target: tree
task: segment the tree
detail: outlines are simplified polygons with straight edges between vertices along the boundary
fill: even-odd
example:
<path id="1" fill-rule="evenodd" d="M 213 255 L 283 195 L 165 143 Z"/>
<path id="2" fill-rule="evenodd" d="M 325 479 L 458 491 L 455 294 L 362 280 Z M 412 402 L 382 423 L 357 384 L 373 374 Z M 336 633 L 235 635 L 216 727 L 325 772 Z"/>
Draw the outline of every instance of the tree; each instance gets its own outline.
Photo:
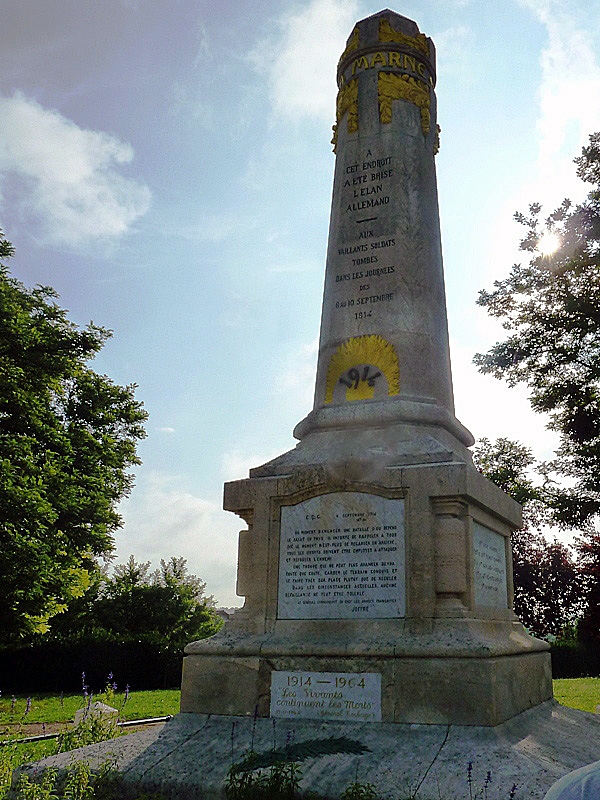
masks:
<path id="1" fill-rule="evenodd" d="M 559 433 L 560 445 L 550 466 L 558 476 L 568 479 L 569 487 L 553 493 L 552 503 L 554 520 L 559 524 L 575 527 L 589 526 L 592 518 L 600 511 L 600 132 L 590 136 L 590 143 L 575 160 L 578 177 L 594 186 L 583 203 L 575 207 L 567 200 L 541 224 L 539 204 L 531 204 L 528 215 L 518 213 L 514 216 L 527 230 L 520 247 L 532 255 L 528 265 L 515 264 L 507 278 L 495 282 L 493 292 L 480 291 L 478 303 L 509 332 L 507 338 L 474 359 L 481 371 L 506 380 L 512 386 L 520 382 L 528 386 L 531 405 L 534 410 L 550 414 L 549 427 Z M 539 251 L 540 242 L 547 231 L 557 236 L 558 247 L 552 254 L 544 255 Z"/>
<path id="2" fill-rule="evenodd" d="M 0 607 L 0 637 L 5 643 L 47 628 L 49 619 L 65 608 L 69 600 L 86 590 L 98 556 L 106 556 L 114 549 L 112 533 L 122 524 L 116 505 L 130 490 L 134 479 L 128 468 L 140 463 L 136 453 L 136 442 L 145 436 L 143 424 L 148 414 L 134 397 L 135 385 L 122 387 L 92 370 L 87 363 L 101 349 L 111 332 L 91 324 L 81 330 L 67 318 L 67 313 L 55 303 L 57 295 L 51 288 L 39 286 L 29 290 L 11 276 L 6 266 L 0 262 L 0 583 L 4 600 Z M 0 258 L 6 259 L 13 255 L 13 247 L 0 233 Z"/>
<path id="3" fill-rule="evenodd" d="M 160 561 L 160 568 L 151 573 L 150 562 L 137 562 L 132 554 L 125 564 L 116 565 L 111 576 L 103 574 L 85 597 L 75 601 L 57 623 L 56 634 L 64 638 L 90 635 L 99 639 L 106 638 L 115 641 L 146 641 L 157 645 L 162 652 L 180 656 L 185 646 L 192 641 L 210 636 L 220 628 L 221 622 L 216 614 L 214 597 L 205 595 L 206 583 L 188 572 L 186 559 L 173 557 Z"/>
<path id="4" fill-rule="evenodd" d="M 582 641 L 600 643 L 600 534 L 590 532 L 584 537 L 579 538 L 575 543 L 579 558 L 579 566 L 585 597 L 585 607 L 577 628 L 578 638 Z"/>
<path id="5" fill-rule="evenodd" d="M 530 449 L 516 442 L 502 438 L 493 443 L 483 437 L 472 453 L 476 466 L 485 476 L 523 505 L 523 527 L 512 535 L 514 594 L 515 613 L 533 634 L 541 637 L 558 636 L 569 626 L 573 625 L 582 612 L 583 581 L 569 548 L 557 541 L 548 542 L 541 530 L 551 517 L 548 490 L 542 486 L 536 486 L 527 473 L 537 465 Z"/>

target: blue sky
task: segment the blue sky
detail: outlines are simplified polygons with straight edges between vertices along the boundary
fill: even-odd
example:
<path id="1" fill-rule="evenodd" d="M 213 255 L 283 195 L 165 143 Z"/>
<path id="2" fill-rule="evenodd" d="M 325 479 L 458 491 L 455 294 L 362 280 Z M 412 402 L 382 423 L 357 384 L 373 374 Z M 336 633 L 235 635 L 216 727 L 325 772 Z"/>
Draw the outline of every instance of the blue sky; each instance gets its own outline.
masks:
<path id="1" fill-rule="evenodd" d="M 222 484 L 294 446 L 291 429 L 311 409 L 334 161 L 330 143 L 335 104 L 335 65 L 355 21 L 384 8 L 367 0 L 2 0 L 0 38 L 0 225 L 18 250 L 11 270 L 25 285 L 53 285 L 76 323 L 94 322 L 112 329 L 115 335 L 95 361 L 95 368 L 120 383 L 135 383 L 150 416 L 133 494 L 121 505 L 126 524 L 116 537 L 120 561 L 132 553 L 141 561 L 182 555 L 221 605 L 241 604 L 234 591 L 238 531 L 245 523 L 221 509 Z M 478 437 L 510 436 L 530 445 L 539 456 L 548 456 L 553 442 L 540 417 L 530 413 L 524 393 L 478 375 L 470 363 L 474 352 L 486 350 L 502 334 L 474 304 L 479 290 L 505 275 L 518 254 L 519 229 L 511 214 L 538 200 L 550 211 L 565 197 L 582 198 L 572 162 L 592 131 L 600 130 L 600 9 L 597 0 L 407 0 L 393 9 L 414 20 L 436 44 L 438 56 L 438 118 L 442 131 L 437 167 L 457 417 Z"/>

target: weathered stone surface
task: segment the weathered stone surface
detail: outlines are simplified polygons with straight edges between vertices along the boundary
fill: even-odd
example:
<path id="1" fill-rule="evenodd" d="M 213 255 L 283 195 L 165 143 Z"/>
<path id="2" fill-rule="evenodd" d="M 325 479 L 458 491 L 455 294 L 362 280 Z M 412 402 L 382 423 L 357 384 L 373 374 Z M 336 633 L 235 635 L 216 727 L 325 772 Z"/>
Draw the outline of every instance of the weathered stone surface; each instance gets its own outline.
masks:
<path id="1" fill-rule="evenodd" d="M 281 509 L 281 517 L 277 615 L 279 619 L 359 619 L 404 617 L 406 605 L 405 590 L 405 554 L 404 503 L 403 499 L 390 499 L 364 492 L 329 492 Z"/>
<path id="2" fill-rule="evenodd" d="M 260 753 L 285 747 L 287 739 L 295 743 L 344 737 L 367 749 L 363 754 L 339 753 L 309 758 L 302 762 L 301 790 L 314 790 L 326 798 L 335 799 L 355 780 L 372 783 L 381 797 L 403 797 L 419 788 L 418 798 L 468 798 L 467 769 L 471 763 L 473 797 L 481 795 L 487 773 L 491 771 L 492 783 L 488 792 L 488 798 L 508 798 L 512 785 L 517 785 L 516 799 L 541 800 L 555 781 L 572 770 L 596 759 L 600 734 L 600 718 L 547 702 L 496 727 L 333 722 L 318 722 L 307 720 L 273 720 L 238 717 L 179 714 L 161 729 L 133 734 L 51 758 L 22 769 L 31 773 L 43 766 L 68 767 L 74 758 L 84 758 L 96 766 L 114 759 L 123 779 L 123 798 L 139 796 L 140 791 L 157 792 L 174 800 L 215 800 L 223 797 L 222 787 L 232 760 L 238 763 L 251 748 Z"/>
<path id="3" fill-rule="evenodd" d="M 184 712 L 251 714 L 257 705 L 260 715 L 270 715 L 270 675 L 278 670 L 324 672 L 377 672 L 382 675 L 382 719 L 387 722 L 440 723 L 494 725 L 551 697 L 550 663 L 546 644 L 528 636 L 512 612 L 512 589 L 508 541 L 510 530 L 519 523 L 518 506 L 476 472 L 468 463 L 418 465 L 385 470 L 378 485 L 334 481 L 318 467 L 277 479 L 251 479 L 226 485 L 225 505 L 232 510 L 254 508 L 247 539 L 255 544 L 246 550 L 253 556 L 239 568 L 247 575 L 248 591 L 244 608 L 237 612 L 218 635 L 187 646 L 184 666 L 181 707 Z M 406 613 L 392 618 L 328 619 L 310 617 L 284 618 L 279 612 L 279 577 L 281 566 L 281 509 L 296 509 L 317 516 L 319 506 L 304 505 L 307 499 L 326 496 L 329 491 L 336 499 L 348 492 L 377 493 L 381 498 L 404 499 L 402 508 L 405 533 Z M 506 581 L 504 604 L 479 605 L 471 532 L 477 525 L 504 544 Z"/>

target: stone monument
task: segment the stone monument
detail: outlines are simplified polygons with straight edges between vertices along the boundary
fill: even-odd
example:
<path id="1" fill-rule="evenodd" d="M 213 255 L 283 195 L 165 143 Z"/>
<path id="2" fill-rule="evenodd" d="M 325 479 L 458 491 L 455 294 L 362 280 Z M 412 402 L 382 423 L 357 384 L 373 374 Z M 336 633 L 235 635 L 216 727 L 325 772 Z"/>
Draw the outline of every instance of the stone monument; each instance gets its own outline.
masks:
<path id="1" fill-rule="evenodd" d="M 250 478 L 225 484 L 224 507 L 243 518 L 248 527 L 239 534 L 237 592 L 246 602 L 216 636 L 188 645 L 184 659 L 181 711 L 206 714 L 406 723 L 433 723 L 493 726 L 552 697 L 548 646 L 528 635 L 513 613 L 510 533 L 520 525 L 520 507 L 474 469 L 468 448 L 474 439 L 454 414 L 434 156 L 438 148 L 435 89 L 435 48 L 415 23 L 387 9 L 356 24 L 336 69 L 339 89 L 333 142 L 336 158 L 314 407 L 295 429 L 296 448 L 250 472 Z"/>

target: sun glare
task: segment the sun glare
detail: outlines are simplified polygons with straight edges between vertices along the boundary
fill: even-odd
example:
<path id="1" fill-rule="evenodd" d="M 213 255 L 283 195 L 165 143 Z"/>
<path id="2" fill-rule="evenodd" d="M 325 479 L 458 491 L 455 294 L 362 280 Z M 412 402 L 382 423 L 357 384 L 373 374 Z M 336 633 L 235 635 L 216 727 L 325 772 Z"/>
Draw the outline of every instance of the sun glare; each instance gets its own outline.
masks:
<path id="1" fill-rule="evenodd" d="M 557 250 L 560 245 L 560 237 L 555 233 L 547 230 L 540 238 L 537 245 L 537 250 L 544 256 L 548 256 L 553 254 Z"/>

